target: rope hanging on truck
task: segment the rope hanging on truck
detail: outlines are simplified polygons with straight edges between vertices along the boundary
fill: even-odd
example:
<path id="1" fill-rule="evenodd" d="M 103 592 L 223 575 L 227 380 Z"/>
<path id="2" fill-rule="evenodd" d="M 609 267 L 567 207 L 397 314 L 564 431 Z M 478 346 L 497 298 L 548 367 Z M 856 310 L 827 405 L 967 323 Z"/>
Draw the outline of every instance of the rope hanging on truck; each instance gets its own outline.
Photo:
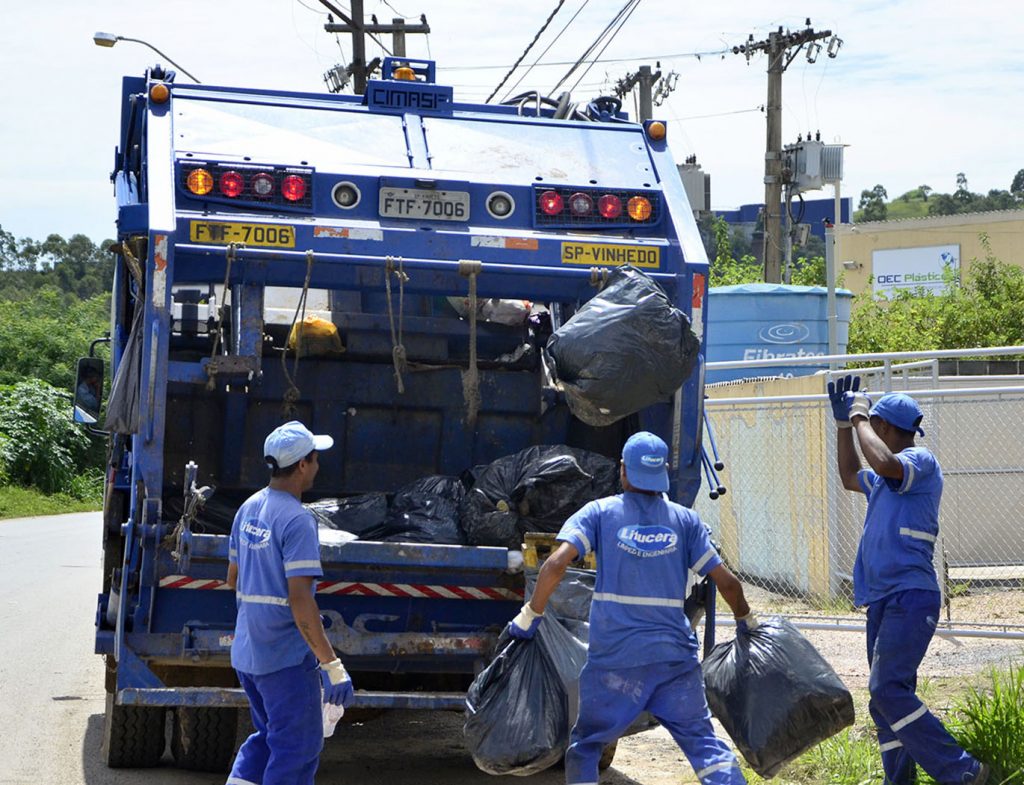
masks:
<path id="1" fill-rule="evenodd" d="M 469 285 L 468 307 L 470 327 L 469 346 L 469 362 L 468 369 L 462 374 L 463 390 L 466 409 L 466 423 L 471 426 L 475 426 L 481 403 L 479 384 L 479 375 L 477 365 L 477 320 L 478 314 L 477 277 L 482 270 L 482 264 L 478 261 L 472 261 L 460 260 L 459 265 L 459 273 L 468 278 Z"/>
<path id="2" fill-rule="evenodd" d="M 281 354 L 282 368 L 288 387 L 284 394 L 284 402 L 282 406 L 282 414 L 284 418 L 292 418 L 295 414 L 295 405 L 301 394 L 296 382 L 298 368 L 301 350 L 307 298 L 310 283 L 314 257 L 313 251 L 309 248 L 306 252 L 307 267 L 302 291 L 287 335 L 292 336 L 297 320 L 300 324 L 299 330 L 296 334 L 295 349 L 295 356 L 290 374 L 286 362 L 288 349 L 287 340 Z"/>
<path id="3" fill-rule="evenodd" d="M 385 288 L 392 343 L 392 356 L 397 389 L 399 394 L 404 394 L 405 388 L 402 374 L 408 370 L 407 355 L 403 342 L 404 286 L 409 279 L 408 275 L 404 272 L 404 263 L 402 257 L 398 257 L 398 265 L 396 270 L 395 261 L 392 256 L 386 256 Z M 390 280 L 392 273 L 397 278 L 399 287 L 398 328 L 396 332 Z"/>
<path id="4" fill-rule="evenodd" d="M 209 362 L 206 368 L 208 379 L 206 386 L 207 391 L 213 391 L 216 386 L 217 365 L 214 361 L 220 347 L 223 331 L 224 319 L 227 312 L 227 297 L 230 280 L 232 265 L 235 258 L 238 245 L 232 242 L 226 247 L 226 269 L 221 298 L 218 310 L 218 324 L 214 339 Z"/>

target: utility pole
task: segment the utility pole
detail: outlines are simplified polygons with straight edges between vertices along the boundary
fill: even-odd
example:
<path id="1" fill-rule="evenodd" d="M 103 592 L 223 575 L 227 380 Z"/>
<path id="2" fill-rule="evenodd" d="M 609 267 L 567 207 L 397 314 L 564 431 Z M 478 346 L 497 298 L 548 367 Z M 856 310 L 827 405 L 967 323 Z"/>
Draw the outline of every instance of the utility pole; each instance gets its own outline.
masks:
<path id="1" fill-rule="evenodd" d="M 639 87 L 639 121 L 645 121 L 653 118 L 653 87 L 661 77 L 661 71 L 653 72 L 649 65 L 644 65 L 639 67 L 638 71 L 624 77 L 618 81 L 614 91 L 621 100 L 636 87 Z"/>
<path id="2" fill-rule="evenodd" d="M 765 282 L 780 283 L 782 278 L 781 264 L 783 245 L 781 240 L 780 209 L 784 182 L 782 160 L 782 75 L 800 51 L 808 45 L 808 61 L 813 62 L 821 48 L 817 41 L 829 38 L 828 56 L 834 58 L 843 42 L 828 30 L 820 32 L 815 31 L 807 18 L 805 29 L 796 32 L 784 31 L 782 27 L 761 41 L 754 41 L 752 34 L 744 44 L 731 48 L 734 54 L 744 54 L 749 62 L 753 54 L 760 51 L 768 55 L 768 82 L 766 110 L 767 128 L 765 162 L 764 252 Z"/>
<path id="3" fill-rule="evenodd" d="M 332 33 L 348 33 L 352 34 L 353 59 L 348 69 L 352 75 L 354 94 L 365 94 L 368 77 L 377 64 L 366 64 L 366 35 L 377 42 L 385 52 L 401 57 L 406 55 L 405 45 L 407 33 L 430 34 L 430 28 L 424 14 L 420 18 L 420 24 L 408 25 L 404 19 L 393 19 L 391 24 L 377 24 L 375 18 L 373 24 L 364 24 L 364 0 L 351 0 L 351 15 L 347 15 L 329 0 L 320 0 L 321 4 L 342 20 L 343 24 L 330 22 L 324 26 L 325 31 Z M 376 34 L 393 34 L 393 52 L 389 51 Z"/>

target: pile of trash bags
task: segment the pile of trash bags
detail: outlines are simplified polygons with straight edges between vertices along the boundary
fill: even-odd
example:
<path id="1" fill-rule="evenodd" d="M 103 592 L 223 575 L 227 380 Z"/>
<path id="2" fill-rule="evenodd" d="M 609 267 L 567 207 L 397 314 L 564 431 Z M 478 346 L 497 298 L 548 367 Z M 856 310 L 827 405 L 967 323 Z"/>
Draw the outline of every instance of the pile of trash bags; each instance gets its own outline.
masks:
<path id="1" fill-rule="evenodd" d="M 570 411 L 579 419 L 592 426 L 606 426 L 657 402 L 668 400 L 689 376 L 698 358 L 699 340 L 691 329 L 689 317 L 675 306 L 657 283 L 638 269 L 627 265 L 613 270 L 603 290 L 586 303 L 548 339 L 545 352 L 557 383 L 565 394 Z"/>
<path id="2" fill-rule="evenodd" d="M 703 662 L 704 679 L 709 707 L 753 769 L 762 777 L 771 778 L 789 761 L 853 723 L 854 707 L 851 695 L 837 675 L 810 642 L 789 622 L 777 618 L 767 620 L 750 633 L 738 635 L 734 640 L 716 646 Z"/>
<path id="3" fill-rule="evenodd" d="M 557 532 L 568 518 L 588 502 L 620 492 L 618 464 L 602 455 L 566 446 L 536 446 L 505 457 L 475 471 L 474 483 L 463 501 L 460 511 L 461 522 L 468 544 L 519 548 L 526 531 Z"/>
<path id="4" fill-rule="evenodd" d="M 438 475 L 422 478 L 399 489 L 390 500 L 384 492 L 337 499 L 324 499 L 307 505 L 322 526 L 355 534 L 359 540 L 492 546 L 520 549 L 525 531 L 557 532 L 568 518 L 590 501 L 620 492 L 618 464 L 602 455 L 561 445 L 531 447 L 466 472 L 462 478 Z"/>

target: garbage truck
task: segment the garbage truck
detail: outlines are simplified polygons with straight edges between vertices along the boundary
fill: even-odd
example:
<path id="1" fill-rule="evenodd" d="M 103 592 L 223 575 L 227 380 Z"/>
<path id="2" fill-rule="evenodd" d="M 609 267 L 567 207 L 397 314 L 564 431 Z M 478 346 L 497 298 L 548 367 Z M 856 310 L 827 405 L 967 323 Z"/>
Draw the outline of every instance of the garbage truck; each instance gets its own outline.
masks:
<path id="1" fill-rule="evenodd" d="M 108 370 L 97 357 L 80 361 L 82 380 L 107 375 L 103 417 L 94 402 L 76 399 L 75 419 L 108 441 L 103 521 L 103 578 L 96 611 L 95 650 L 107 664 L 103 756 L 108 767 L 153 767 L 165 752 L 165 724 L 172 715 L 171 751 L 179 767 L 213 771 L 229 764 L 245 699 L 229 663 L 236 601 L 225 581 L 232 510 L 269 480 L 262 443 L 274 426 L 294 419 L 334 438 L 307 501 L 385 494 L 426 475 L 457 476 L 534 445 L 563 445 L 618 459 L 624 441 L 636 430 L 655 431 L 671 446 L 672 499 L 690 505 L 700 486 L 704 351 L 678 389 L 610 424 L 592 425 L 575 416 L 544 352 L 546 341 L 603 288 L 620 266 L 642 271 L 689 320 L 698 340 L 706 327 L 707 257 L 668 144 L 671 127 L 662 121 L 631 122 L 613 97 L 578 104 L 529 94 L 499 105 L 462 103 L 437 79 L 434 62 L 387 59 L 362 96 L 184 84 L 159 66 L 122 80 L 120 132 L 112 174 L 117 230 Z M 325 574 L 315 590 L 329 637 L 357 685 L 354 709 L 463 709 L 466 689 L 523 601 L 524 579 L 515 547 L 333 539 L 324 535 L 320 554 Z M 304 350 L 302 326 L 317 319 L 327 345 Z"/>

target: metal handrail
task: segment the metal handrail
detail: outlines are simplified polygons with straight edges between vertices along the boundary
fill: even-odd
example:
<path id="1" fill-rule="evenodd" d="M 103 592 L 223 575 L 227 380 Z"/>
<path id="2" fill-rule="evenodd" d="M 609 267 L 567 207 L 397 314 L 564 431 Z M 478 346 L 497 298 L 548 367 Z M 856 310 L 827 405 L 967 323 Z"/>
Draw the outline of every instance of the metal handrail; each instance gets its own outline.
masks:
<path id="1" fill-rule="evenodd" d="M 871 361 L 880 361 L 887 364 L 893 360 L 1000 356 L 1014 354 L 1024 355 L 1024 346 L 914 351 L 882 353 L 819 355 L 796 357 L 782 357 L 754 360 L 719 361 L 707 363 L 706 367 L 707 371 L 747 368 L 805 365 L 824 365 L 832 363 L 845 363 Z"/>

